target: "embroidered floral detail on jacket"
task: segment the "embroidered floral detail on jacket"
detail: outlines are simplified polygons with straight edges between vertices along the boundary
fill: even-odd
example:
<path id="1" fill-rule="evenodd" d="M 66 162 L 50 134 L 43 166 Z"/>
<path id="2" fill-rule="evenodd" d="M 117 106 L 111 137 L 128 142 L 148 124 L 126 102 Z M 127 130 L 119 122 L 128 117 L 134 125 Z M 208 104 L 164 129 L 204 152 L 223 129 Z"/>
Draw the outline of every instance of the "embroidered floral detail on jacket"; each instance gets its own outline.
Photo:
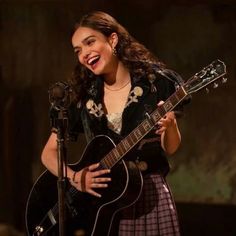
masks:
<path id="1" fill-rule="evenodd" d="M 126 106 L 127 108 L 131 103 L 135 102 L 138 102 L 138 97 L 142 96 L 143 92 L 143 89 L 141 87 L 137 86 L 135 87 L 134 88 L 134 89 L 130 91 L 128 99 Z"/>
<path id="2" fill-rule="evenodd" d="M 91 99 L 89 99 L 86 104 L 86 108 L 88 109 L 89 113 L 95 115 L 97 117 L 101 117 L 104 113 L 102 108 L 102 104 L 100 102 L 98 105 Z"/>

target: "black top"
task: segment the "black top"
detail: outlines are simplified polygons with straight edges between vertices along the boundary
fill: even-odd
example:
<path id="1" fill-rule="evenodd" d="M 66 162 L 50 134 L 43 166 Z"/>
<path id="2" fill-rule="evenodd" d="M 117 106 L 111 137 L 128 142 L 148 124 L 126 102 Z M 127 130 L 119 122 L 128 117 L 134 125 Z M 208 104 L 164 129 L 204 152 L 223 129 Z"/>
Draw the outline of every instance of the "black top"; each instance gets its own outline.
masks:
<path id="1" fill-rule="evenodd" d="M 175 77 L 176 74 L 172 73 L 170 74 L 168 69 L 168 73 L 155 73 L 156 78 L 151 82 L 144 76 L 139 78 L 132 76 L 132 84 L 127 103 L 122 115 L 122 127 L 120 135 L 117 134 L 108 128 L 106 115 L 103 108 L 103 80 L 100 78 L 92 82 L 90 89 L 88 90 L 88 94 L 83 103 L 72 103 L 68 112 L 68 132 L 70 139 L 76 141 L 77 137 L 80 132 L 84 132 L 88 142 L 97 135 L 108 135 L 116 144 L 133 130 L 147 117 L 146 113 L 150 113 L 157 108 L 158 101 L 165 101 L 169 96 L 175 92 L 176 85 L 179 81 L 179 78 Z M 145 136 L 143 140 L 132 149 L 124 158 L 125 160 L 144 161 L 147 165 L 147 170 L 142 173 L 158 172 L 166 175 L 169 170 L 169 165 L 165 154 L 161 146 L 160 139 L 155 133 L 154 129 Z M 53 111 L 51 111 L 51 117 L 54 116 Z M 54 128 L 55 124 L 51 124 Z M 177 109 L 181 107 L 179 105 Z"/>

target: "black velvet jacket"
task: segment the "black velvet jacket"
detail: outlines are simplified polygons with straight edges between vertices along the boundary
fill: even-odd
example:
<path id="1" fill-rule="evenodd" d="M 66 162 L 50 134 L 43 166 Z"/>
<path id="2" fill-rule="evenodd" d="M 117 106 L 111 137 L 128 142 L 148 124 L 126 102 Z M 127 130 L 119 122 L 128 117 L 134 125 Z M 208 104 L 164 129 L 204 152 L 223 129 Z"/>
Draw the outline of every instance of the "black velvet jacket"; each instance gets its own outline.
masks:
<path id="1" fill-rule="evenodd" d="M 83 103 L 77 104 L 72 104 L 69 110 L 69 135 L 71 140 L 76 140 L 77 136 L 80 132 L 84 132 L 88 142 L 94 137 L 101 134 L 109 136 L 117 144 L 121 139 L 125 137 L 133 130 L 147 117 L 146 113 L 150 113 L 157 108 L 158 102 L 162 100 L 165 101 L 170 95 L 174 93 L 176 82 L 179 82 L 178 78 L 164 76 L 159 73 L 156 73 L 156 78 L 151 82 L 145 77 L 139 77 L 131 76 L 132 85 L 127 103 L 122 115 L 122 127 L 120 135 L 117 134 L 110 130 L 107 125 L 107 119 L 103 107 L 103 80 L 99 78 L 93 82 L 88 92 L 88 95 Z M 169 164 L 160 143 L 160 138 L 155 134 L 155 130 L 152 130 L 146 135 L 142 141 L 140 141 L 124 159 L 132 160 L 138 163 L 140 162 L 145 163 L 145 167 L 143 171 L 144 174 L 153 172 L 157 172 L 166 175 L 169 170 Z"/>

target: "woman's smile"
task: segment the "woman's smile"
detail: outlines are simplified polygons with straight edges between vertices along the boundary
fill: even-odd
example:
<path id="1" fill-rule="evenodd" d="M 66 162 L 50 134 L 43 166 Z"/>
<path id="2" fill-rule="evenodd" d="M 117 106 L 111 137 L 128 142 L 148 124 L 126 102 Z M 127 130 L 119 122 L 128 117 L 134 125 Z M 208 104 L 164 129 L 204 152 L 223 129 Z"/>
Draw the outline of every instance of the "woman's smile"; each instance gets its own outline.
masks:
<path id="1" fill-rule="evenodd" d="M 103 74 L 108 73 L 111 68 L 111 63 L 114 59 L 112 52 L 112 44 L 110 39 L 101 33 L 90 28 L 84 27 L 79 27 L 75 32 L 72 38 L 72 45 L 80 63 L 96 74 Z"/>

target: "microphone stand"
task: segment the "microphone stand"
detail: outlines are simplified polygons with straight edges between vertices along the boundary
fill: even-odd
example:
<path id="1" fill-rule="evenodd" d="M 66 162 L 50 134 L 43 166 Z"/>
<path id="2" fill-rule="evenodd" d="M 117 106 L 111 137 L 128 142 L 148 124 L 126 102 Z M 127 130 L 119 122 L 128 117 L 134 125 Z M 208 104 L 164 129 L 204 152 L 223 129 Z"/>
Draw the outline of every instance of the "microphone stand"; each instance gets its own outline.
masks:
<path id="1" fill-rule="evenodd" d="M 67 117 L 66 113 L 63 109 L 59 111 L 57 121 L 56 119 L 57 127 L 57 141 L 58 171 L 58 179 L 57 183 L 58 193 L 58 200 L 59 220 L 59 236 L 64 236 L 66 231 L 65 228 L 66 219 L 65 200 L 65 194 L 67 182 L 67 173 L 66 169 L 67 165 L 67 152 L 65 142 L 65 137 L 67 125 Z"/>
<path id="2" fill-rule="evenodd" d="M 66 204 L 65 199 L 67 183 L 68 183 L 67 178 L 67 152 L 65 143 L 67 126 L 68 118 L 68 107 L 70 103 L 70 92 L 71 92 L 70 88 L 66 83 L 62 82 L 58 82 L 52 86 L 49 90 L 49 100 L 51 104 L 51 108 L 54 112 L 54 115 L 52 117 L 52 121 L 57 129 L 57 143 L 58 177 L 57 183 L 58 195 L 58 201 L 59 223 L 59 236 L 64 236 L 66 231 L 66 207 L 65 209 Z"/>

